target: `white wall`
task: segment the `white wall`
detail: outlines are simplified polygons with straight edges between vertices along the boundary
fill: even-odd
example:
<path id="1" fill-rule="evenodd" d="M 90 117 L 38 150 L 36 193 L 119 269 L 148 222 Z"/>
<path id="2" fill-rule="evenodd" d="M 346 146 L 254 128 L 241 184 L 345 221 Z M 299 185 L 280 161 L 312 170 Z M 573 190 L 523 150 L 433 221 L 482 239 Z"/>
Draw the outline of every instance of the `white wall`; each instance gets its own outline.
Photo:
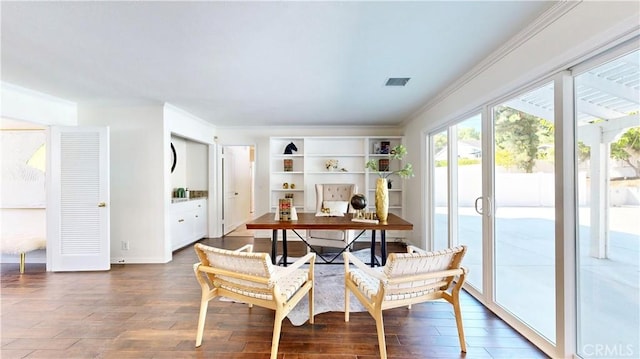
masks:
<path id="1" fill-rule="evenodd" d="M 77 122 L 77 107 L 75 103 L 39 92 L 34 91 L 11 84 L 2 82 L 0 86 L 0 117 L 42 125 L 44 129 L 48 125 L 76 126 Z M 0 225 L 3 233 L 19 232 L 23 233 L 25 228 L 42 233 L 46 232 L 46 208 L 15 209 L 1 208 L 0 213 Z M 26 257 L 26 263 L 46 263 L 46 253 L 44 249 L 29 253 Z M 1 254 L 0 263 L 19 263 L 19 256 L 14 254 Z M 32 128 L 34 126 L 26 126 Z"/>
<path id="2" fill-rule="evenodd" d="M 186 165 L 188 176 L 187 175 L 185 186 L 191 190 L 208 190 L 208 170 L 209 166 L 208 159 L 208 145 L 190 141 L 186 143 Z"/>
<path id="3" fill-rule="evenodd" d="M 165 229 L 162 224 L 169 192 L 165 190 L 165 179 L 161 174 L 170 172 L 164 158 L 169 156 L 169 145 L 164 146 L 163 105 L 90 105 L 79 105 L 78 116 L 78 125 L 110 126 L 110 177 L 111 199 L 110 203 L 111 225 L 111 262 L 116 263 L 122 260 L 126 263 L 163 263 L 171 260 L 171 252 L 166 252 L 165 239 Z M 129 250 L 121 250 L 121 241 L 129 241 Z"/>
<path id="4" fill-rule="evenodd" d="M 430 105 L 414 116 L 407 124 L 405 131 L 405 141 L 410 152 L 406 160 L 414 165 L 416 177 L 406 183 L 409 192 L 416 195 L 407 196 L 406 217 L 422 235 L 416 245 L 426 247 L 425 208 L 427 170 L 424 165 L 428 159 L 424 142 L 427 133 L 450 122 L 490 101 L 532 81 L 564 68 L 593 55 L 595 51 L 616 44 L 622 39 L 628 39 L 639 31 L 638 18 L 640 10 L 636 2 L 581 2 L 552 23 L 536 32 L 530 33 L 526 41 L 508 52 L 501 58 L 487 65 L 482 72 L 455 87 L 448 88 L 449 95 Z"/>
<path id="5" fill-rule="evenodd" d="M 170 174 L 171 182 L 171 189 L 182 188 L 193 190 L 208 190 L 208 145 L 187 140 L 177 136 L 171 136 L 171 142 L 174 146 L 176 153 L 177 160 L 175 170 Z"/>

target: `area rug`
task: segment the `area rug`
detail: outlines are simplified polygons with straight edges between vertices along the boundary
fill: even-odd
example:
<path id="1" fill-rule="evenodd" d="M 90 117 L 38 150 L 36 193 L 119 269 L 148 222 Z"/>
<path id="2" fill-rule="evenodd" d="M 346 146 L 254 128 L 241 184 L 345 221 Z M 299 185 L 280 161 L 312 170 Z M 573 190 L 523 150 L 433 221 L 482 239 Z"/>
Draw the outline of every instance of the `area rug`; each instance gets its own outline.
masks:
<path id="1" fill-rule="evenodd" d="M 329 264 L 327 265 L 315 265 L 314 310 L 314 315 L 330 312 L 344 312 L 344 265 Z M 301 300 L 287 316 L 294 326 L 300 326 L 307 322 L 309 318 L 308 301 L 306 297 Z M 362 312 L 366 310 L 351 292 L 350 295 L 350 312 Z"/>

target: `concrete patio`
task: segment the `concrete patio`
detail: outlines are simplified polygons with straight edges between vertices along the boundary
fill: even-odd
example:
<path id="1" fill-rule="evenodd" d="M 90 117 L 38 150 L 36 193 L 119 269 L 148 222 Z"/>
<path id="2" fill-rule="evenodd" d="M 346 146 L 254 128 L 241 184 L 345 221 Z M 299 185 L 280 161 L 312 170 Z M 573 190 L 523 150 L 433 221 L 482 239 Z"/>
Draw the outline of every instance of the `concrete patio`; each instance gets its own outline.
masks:
<path id="1" fill-rule="evenodd" d="M 577 300 L 579 351 L 588 354 L 586 349 L 598 345 L 624 349 L 631 348 L 634 357 L 640 357 L 640 274 L 640 207 L 611 207 L 609 211 L 609 258 L 600 259 L 589 256 L 590 237 L 589 208 L 581 208 L 579 214 L 578 301 Z M 495 215 L 496 247 L 496 302 L 553 342 L 555 341 L 554 250 L 555 224 L 553 207 L 499 207 Z M 481 217 L 470 207 L 460 208 L 458 234 L 460 243 L 470 246 L 464 261 L 470 271 L 469 283 L 477 285 L 481 283 Z M 443 208 L 439 208 L 437 218 L 438 223 L 447 223 Z M 447 228 L 438 224 L 435 228 Z"/>

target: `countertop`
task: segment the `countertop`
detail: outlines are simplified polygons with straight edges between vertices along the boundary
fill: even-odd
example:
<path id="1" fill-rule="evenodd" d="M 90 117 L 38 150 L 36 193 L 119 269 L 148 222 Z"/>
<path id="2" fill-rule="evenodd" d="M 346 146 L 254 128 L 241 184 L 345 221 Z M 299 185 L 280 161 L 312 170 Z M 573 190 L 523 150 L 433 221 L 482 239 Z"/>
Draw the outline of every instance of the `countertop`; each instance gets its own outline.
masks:
<path id="1" fill-rule="evenodd" d="M 171 199 L 171 203 L 177 203 L 189 201 L 198 200 L 205 200 L 208 198 L 206 197 L 186 198 L 175 198 L 175 197 Z"/>

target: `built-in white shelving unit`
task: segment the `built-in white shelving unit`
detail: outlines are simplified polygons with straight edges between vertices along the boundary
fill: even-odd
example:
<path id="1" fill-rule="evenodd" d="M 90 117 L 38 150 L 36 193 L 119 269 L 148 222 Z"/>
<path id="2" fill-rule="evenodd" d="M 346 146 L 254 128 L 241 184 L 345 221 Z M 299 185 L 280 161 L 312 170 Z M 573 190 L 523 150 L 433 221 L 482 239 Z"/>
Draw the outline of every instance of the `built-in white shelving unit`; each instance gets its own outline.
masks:
<path id="1" fill-rule="evenodd" d="M 293 203 L 298 212 L 315 212 L 315 183 L 355 183 L 358 187 L 358 191 L 367 197 L 369 211 L 375 211 L 375 185 L 379 174 L 365 168 L 365 163 L 371 159 L 376 161 L 389 159 L 389 155 L 381 152 L 383 143 L 388 143 L 388 150 L 403 142 L 402 136 L 347 136 L 317 137 L 270 137 L 270 211 L 275 212 L 278 207 L 278 200 L 287 196 L 293 197 Z M 395 175 L 391 175 L 392 187 L 389 191 L 389 212 L 403 217 L 404 191 L 403 180 Z M 397 160 L 389 160 L 389 170 L 394 171 L 399 169 L 404 165 Z M 325 165 L 328 160 L 337 160 L 338 164 L 336 169 L 328 170 Z M 289 154 L 284 154 L 285 149 L 290 142 L 299 149 Z M 285 171 L 284 160 L 289 160 L 293 163 L 290 171 Z M 394 232 L 386 235 L 391 239 L 403 234 Z M 291 188 L 292 183 L 295 188 Z"/>

